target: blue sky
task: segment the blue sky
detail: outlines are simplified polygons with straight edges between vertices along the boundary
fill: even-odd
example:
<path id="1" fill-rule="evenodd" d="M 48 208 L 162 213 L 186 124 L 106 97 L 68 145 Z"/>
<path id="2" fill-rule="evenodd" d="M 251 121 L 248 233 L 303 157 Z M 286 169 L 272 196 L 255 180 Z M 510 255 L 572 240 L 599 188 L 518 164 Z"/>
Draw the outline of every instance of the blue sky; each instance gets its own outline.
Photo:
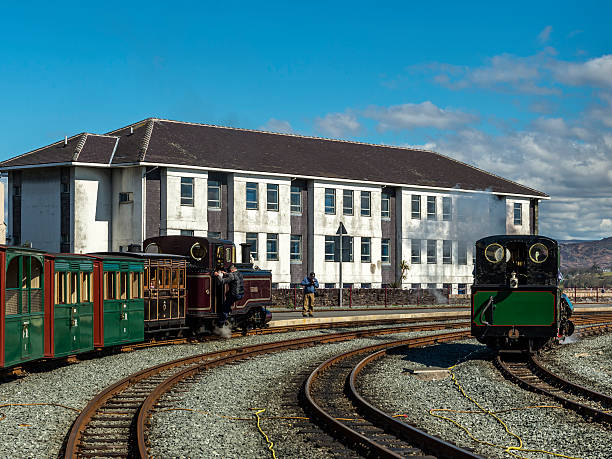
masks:
<path id="1" fill-rule="evenodd" d="M 155 117 L 399 145 L 412 145 L 432 149 L 551 194 L 552 200 L 541 206 L 541 232 L 557 238 L 596 239 L 612 235 L 612 36 L 609 25 L 612 9 L 611 2 L 512 2 L 435 3 L 435 7 L 398 1 L 372 10 L 372 2 L 247 3 L 151 2 L 106 2 L 103 7 L 83 7 L 78 3 L 33 3 L 21 7 L 4 5 L 0 17 L 0 89 L 2 94 L 0 159 L 8 158 L 83 131 L 102 133 L 151 116 Z"/>

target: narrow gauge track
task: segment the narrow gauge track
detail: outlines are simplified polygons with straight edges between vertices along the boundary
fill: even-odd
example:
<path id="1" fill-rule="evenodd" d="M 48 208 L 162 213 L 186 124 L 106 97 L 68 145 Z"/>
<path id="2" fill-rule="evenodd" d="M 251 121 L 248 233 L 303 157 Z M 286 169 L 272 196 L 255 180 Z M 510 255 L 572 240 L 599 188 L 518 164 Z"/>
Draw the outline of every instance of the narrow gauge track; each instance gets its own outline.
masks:
<path id="1" fill-rule="evenodd" d="M 509 355 L 497 354 L 494 363 L 504 376 L 525 389 L 548 396 L 559 402 L 564 406 L 577 412 L 588 419 L 612 425 L 612 397 L 571 382 L 555 374 L 543 366 L 534 355 Z M 586 327 L 578 333 L 582 336 L 588 336 L 612 331 L 612 325 L 605 324 Z"/>
<path id="2" fill-rule="evenodd" d="M 361 337 L 407 332 L 462 328 L 467 324 L 463 322 L 399 326 L 388 328 L 350 331 L 248 346 L 192 356 L 163 364 L 138 372 L 111 385 L 92 399 L 75 421 L 66 440 L 65 457 L 147 457 L 146 429 L 150 415 L 160 397 L 177 383 L 206 369 L 267 353 L 321 344 L 344 341 Z"/>
<path id="3" fill-rule="evenodd" d="M 310 374 L 303 387 L 303 399 L 307 410 L 326 431 L 352 448 L 367 456 L 391 458 L 406 457 L 429 457 L 458 458 L 471 458 L 480 457 L 473 453 L 429 434 L 394 418 L 374 407 L 358 394 L 355 383 L 357 376 L 368 362 L 384 355 L 390 348 L 405 347 L 421 347 L 443 342 L 453 341 L 470 337 L 469 331 L 458 331 L 431 336 L 413 338 L 360 348 L 329 359 L 320 365 Z M 362 355 L 378 351 L 364 359 Z"/>

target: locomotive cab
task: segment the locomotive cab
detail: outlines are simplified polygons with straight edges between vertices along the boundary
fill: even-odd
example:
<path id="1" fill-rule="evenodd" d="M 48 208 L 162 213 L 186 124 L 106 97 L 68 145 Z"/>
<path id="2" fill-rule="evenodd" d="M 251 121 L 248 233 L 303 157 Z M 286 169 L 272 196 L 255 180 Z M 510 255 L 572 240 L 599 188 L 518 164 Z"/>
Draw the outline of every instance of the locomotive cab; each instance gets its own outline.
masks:
<path id="1" fill-rule="evenodd" d="M 501 349 L 534 350 L 542 346 L 555 337 L 562 335 L 570 335 L 573 330 L 573 325 L 569 320 L 571 309 L 563 298 L 558 280 L 559 258 L 558 243 L 552 239 L 540 236 L 513 236 L 501 235 L 484 238 L 476 242 L 476 262 L 472 292 L 472 335 L 488 346 Z"/>

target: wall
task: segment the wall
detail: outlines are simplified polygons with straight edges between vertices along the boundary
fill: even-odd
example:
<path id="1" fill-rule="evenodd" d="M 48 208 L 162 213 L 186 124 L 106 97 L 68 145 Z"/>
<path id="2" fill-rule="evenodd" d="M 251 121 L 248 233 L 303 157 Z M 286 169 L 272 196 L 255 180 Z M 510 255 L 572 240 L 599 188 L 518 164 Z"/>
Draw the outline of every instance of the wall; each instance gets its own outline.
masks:
<path id="1" fill-rule="evenodd" d="M 21 196 L 21 243 L 31 242 L 33 247 L 50 251 L 59 252 L 60 248 L 60 183 L 59 168 L 46 168 L 42 169 L 27 169 L 22 171 Z"/>
<path id="2" fill-rule="evenodd" d="M 111 196 L 112 210 L 112 251 L 117 251 L 126 250 L 130 244 L 135 244 L 142 245 L 144 232 L 143 211 L 143 202 L 145 179 L 144 180 L 145 167 L 130 167 L 128 168 L 117 168 L 112 170 L 112 192 Z M 133 193 L 133 198 L 132 202 L 119 202 L 119 194 L 124 192 Z"/>
<path id="3" fill-rule="evenodd" d="M 233 180 L 230 182 L 228 194 L 232 200 L 229 234 L 238 248 L 240 243 L 246 242 L 246 232 L 258 232 L 258 249 L 259 259 L 254 263 L 263 269 L 271 270 L 273 282 L 282 287 L 289 286 L 291 281 L 290 268 L 290 240 L 291 228 L 290 205 L 290 179 L 256 175 L 234 174 Z M 246 209 L 246 182 L 254 182 L 258 184 L 258 209 Z M 267 211 L 267 184 L 277 184 L 279 189 L 279 211 Z M 278 234 L 278 261 L 266 260 L 266 242 L 268 233 Z"/>
<path id="4" fill-rule="evenodd" d="M 472 284 L 473 256 L 473 246 L 475 241 L 485 236 L 505 233 L 506 217 L 506 205 L 505 200 L 489 193 L 447 193 L 418 189 L 404 188 L 401 193 L 402 237 L 401 259 L 409 262 L 410 268 L 403 284 L 407 288 L 419 283 L 423 289 L 429 284 L 435 284 L 437 288 L 442 288 L 442 283 L 459 284 Z M 412 239 L 421 239 L 421 264 L 413 264 L 411 258 L 411 249 Z M 436 264 L 427 264 L 427 240 L 436 240 Z M 443 240 L 452 240 L 452 264 L 443 264 Z M 436 200 L 436 220 L 427 220 L 427 196 L 433 196 Z M 467 245 L 467 265 L 458 265 L 458 249 L 459 241 L 465 241 Z M 421 219 L 412 218 L 412 195 L 421 196 Z M 443 197 L 451 197 L 451 221 L 443 221 Z"/>
<path id="5" fill-rule="evenodd" d="M 167 168 L 162 176 L 162 198 L 164 201 L 162 205 L 162 214 L 161 229 L 163 235 L 179 235 L 181 230 L 193 230 L 195 236 L 199 236 L 206 237 L 208 228 L 207 209 L 207 181 L 208 173 L 205 171 Z M 192 177 L 194 180 L 193 198 L 194 197 L 193 206 L 187 206 L 181 205 L 181 177 Z"/>
<path id="6" fill-rule="evenodd" d="M 97 168 L 75 167 L 74 172 L 74 186 L 70 188 L 74 195 L 74 231 L 71 237 L 73 244 L 73 252 L 78 253 L 84 253 L 111 250 L 112 246 L 111 242 L 112 232 L 111 222 L 112 216 L 112 201 L 111 170 L 106 168 Z"/>
<path id="7" fill-rule="evenodd" d="M 381 242 L 382 233 L 380 212 L 381 196 L 381 188 L 377 186 L 368 186 L 328 181 L 315 181 L 313 185 L 313 198 L 314 212 L 313 226 L 314 270 L 320 283 L 333 283 L 339 286 L 339 262 L 325 261 L 325 236 L 335 236 L 341 221 L 347 230 L 347 236 L 353 236 L 353 262 L 342 262 L 343 278 L 343 283 L 371 283 L 373 287 L 380 286 L 382 279 L 382 264 L 380 260 Z M 336 205 L 335 214 L 325 214 L 325 188 L 336 189 Z M 353 215 L 343 215 L 343 194 L 343 190 L 353 190 Z M 370 262 L 361 262 L 361 237 L 369 237 L 371 242 L 370 251 Z M 370 216 L 361 216 L 361 191 L 370 192 Z"/>

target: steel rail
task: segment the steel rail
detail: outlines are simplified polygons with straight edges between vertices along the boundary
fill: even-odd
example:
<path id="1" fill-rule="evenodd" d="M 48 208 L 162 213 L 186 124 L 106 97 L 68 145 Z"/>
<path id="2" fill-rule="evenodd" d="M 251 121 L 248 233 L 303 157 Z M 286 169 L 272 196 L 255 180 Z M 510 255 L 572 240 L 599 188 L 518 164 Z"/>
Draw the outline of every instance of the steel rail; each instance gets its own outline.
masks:
<path id="1" fill-rule="evenodd" d="M 526 355 L 520 360 L 511 363 L 499 354 L 495 358 L 494 363 L 506 378 L 526 389 L 552 398 L 568 408 L 587 418 L 612 425 L 612 413 L 610 409 L 612 405 L 612 397 L 572 382 L 555 374 L 544 367 L 536 357 L 531 355 Z M 597 333 L 603 333 L 612 330 L 612 326 L 606 324 L 586 327 L 578 333 L 582 336 L 587 336 Z M 603 409 L 585 404 L 567 397 L 571 393 L 591 400 L 600 404 Z"/>
<path id="2" fill-rule="evenodd" d="M 71 428 L 66 445 L 65 456 L 73 458 L 81 455 L 81 447 L 83 443 L 83 437 L 87 427 L 105 404 L 135 384 L 140 383 L 165 371 L 189 365 L 196 367 L 198 363 L 235 355 L 241 358 L 252 350 L 260 353 L 271 352 L 284 348 L 293 348 L 346 340 L 366 336 L 390 334 L 418 330 L 431 330 L 449 328 L 466 328 L 466 322 L 420 325 L 411 325 L 387 328 L 364 330 L 355 330 L 331 334 L 308 337 L 264 344 L 260 344 L 196 355 L 162 364 L 140 371 L 117 382 L 105 389 L 93 398 L 77 418 Z M 149 390 L 142 398 L 137 411 L 131 414 L 134 417 L 140 414 L 142 403 L 152 391 Z M 130 440 L 131 449 L 135 449 L 138 442 Z M 108 455 L 116 455 L 111 450 Z M 104 456 L 101 452 L 98 456 Z"/>
<path id="3" fill-rule="evenodd" d="M 424 337 L 413 338 L 371 346 L 351 351 L 327 360 L 317 367 L 306 380 L 303 391 L 304 399 L 313 417 L 329 432 L 336 437 L 341 439 L 353 449 L 357 449 L 367 455 L 373 455 L 377 457 L 397 458 L 402 456 L 338 420 L 327 412 L 315 399 L 313 392 L 313 386 L 316 379 L 320 377 L 323 372 L 342 361 L 358 354 L 375 351 L 393 346 L 401 346 L 420 347 L 440 342 L 457 340 L 469 337 L 469 332 L 454 332 Z M 421 431 L 417 441 L 422 450 L 431 452 L 439 450 L 433 443 L 443 442 L 444 446 L 440 446 L 441 451 L 450 450 L 453 445 Z M 457 447 L 449 457 L 478 457 L 466 450 Z M 385 419 L 380 427 L 386 430 L 388 426 Z M 409 445 L 414 445 L 409 436 L 407 441 Z M 394 420 L 391 425 L 395 426 L 398 421 Z M 398 438 L 406 441 L 404 437 L 400 436 Z M 396 432 L 392 427 L 391 431 Z"/>
<path id="4" fill-rule="evenodd" d="M 385 356 L 391 351 L 414 347 L 414 344 L 408 345 L 399 345 L 380 350 L 362 359 L 351 371 L 348 381 L 348 394 L 358 411 L 388 431 L 405 441 L 417 445 L 421 450 L 429 451 L 437 457 L 448 458 L 475 458 L 480 457 L 472 452 L 429 434 L 405 422 L 396 419 L 367 401 L 359 392 L 357 388 L 357 378 L 367 365 Z"/>

